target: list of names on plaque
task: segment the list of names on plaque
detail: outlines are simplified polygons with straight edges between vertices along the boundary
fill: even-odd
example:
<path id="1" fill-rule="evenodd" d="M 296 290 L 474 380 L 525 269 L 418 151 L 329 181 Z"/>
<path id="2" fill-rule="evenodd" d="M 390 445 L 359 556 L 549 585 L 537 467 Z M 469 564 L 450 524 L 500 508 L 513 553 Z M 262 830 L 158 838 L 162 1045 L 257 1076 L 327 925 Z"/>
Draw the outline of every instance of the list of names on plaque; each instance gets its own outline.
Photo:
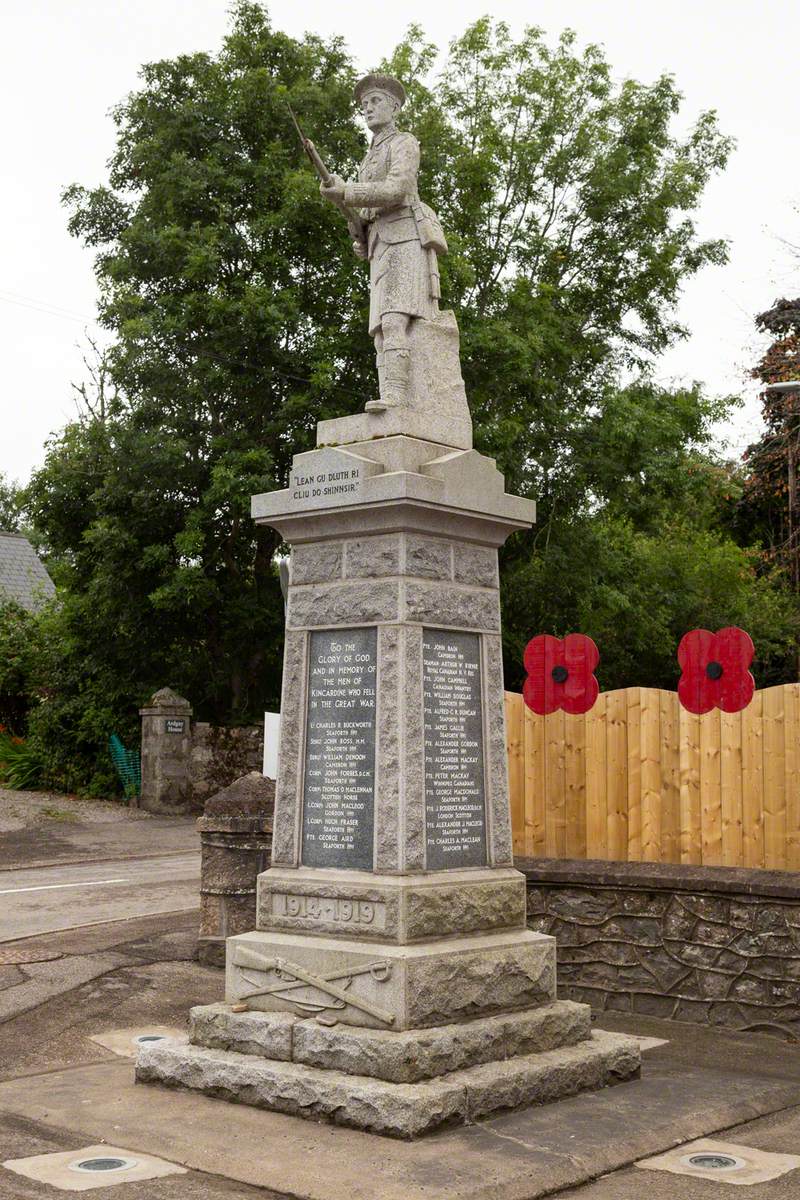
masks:
<path id="1" fill-rule="evenodd" d="M 427 869 L 457 868 L 486 865 L 486 822 L 479 634 L 424 629 L 423 634 L 423 680 Z"/>
<path id="2" fill-rule="evenodd" d="M 360 629 L 313 631 L 310 640 L 302 844 L 302 860 L 305 865 L 372 870 L 373 858 L 377 629 Z"/>

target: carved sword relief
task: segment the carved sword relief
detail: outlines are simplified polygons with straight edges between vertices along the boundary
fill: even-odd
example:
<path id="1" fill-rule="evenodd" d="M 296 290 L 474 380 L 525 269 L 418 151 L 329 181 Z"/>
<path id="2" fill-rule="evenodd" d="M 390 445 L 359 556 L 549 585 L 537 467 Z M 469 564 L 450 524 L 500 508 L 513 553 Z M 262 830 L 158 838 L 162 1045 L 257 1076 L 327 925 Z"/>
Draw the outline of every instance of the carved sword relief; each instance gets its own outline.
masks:
<path id="1" fill-rule="evenodd" d="M 242 968 L 244 981 L 249 984 L 257 982 L 245 974 L 246 970 L 267 974 L 273 972 L 280 982 L 257 987 L 238 998 L 241 1003 L 258 996 L 273 995 L 278 999 L 285 1000 L 304 1012 L 316 1014 L 331 1010 L 342 1010 L 349 1005 L 388 1025 L 394 1024 L 395 1018 L 393 1014 L 348 991 L 354 977 L 368 975 L 376 982 L 385 982 L 391 975 L 391 963 L 381 960 L 339 971 L 329 975 L 317 975 L 283 958 L 264 956 L 244 947 L 237 947 L 233 963 Z M 332 999 L 324 1001 L 301 998 L 287 994 L 309 986 Z"/>

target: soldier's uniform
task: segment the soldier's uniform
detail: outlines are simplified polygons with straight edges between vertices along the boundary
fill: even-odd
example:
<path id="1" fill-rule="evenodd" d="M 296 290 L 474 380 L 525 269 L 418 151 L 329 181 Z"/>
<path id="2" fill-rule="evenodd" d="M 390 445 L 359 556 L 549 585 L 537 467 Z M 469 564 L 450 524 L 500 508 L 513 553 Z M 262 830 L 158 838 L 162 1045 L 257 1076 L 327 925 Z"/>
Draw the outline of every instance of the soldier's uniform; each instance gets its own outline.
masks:
<path id="1" fill-rule="evenodd" d="M 437 317 L 440 292 L 437 254 L 446 252 L 446 243 L 439 223 L 432 209 L 420 201 L 417 180 L 420 157 L 419 145 L 414 135 L 391 128 L 376 136 L 358 171 L 358 182 L 346 184 L 344 198 L 346 206 L 357 209 L 366 226 L 367 254 L 370 264 L 370 300 L 369 333 L 375 335 L 380 331 L 383 315 L 392 312 L 429 319 Z"/>

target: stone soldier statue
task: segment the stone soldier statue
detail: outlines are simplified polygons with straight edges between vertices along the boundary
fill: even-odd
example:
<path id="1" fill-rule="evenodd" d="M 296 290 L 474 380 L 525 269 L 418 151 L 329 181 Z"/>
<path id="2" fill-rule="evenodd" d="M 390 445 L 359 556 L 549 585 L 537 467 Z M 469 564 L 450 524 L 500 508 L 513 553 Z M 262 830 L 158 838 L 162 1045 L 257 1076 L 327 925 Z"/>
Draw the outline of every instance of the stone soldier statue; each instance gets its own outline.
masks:
<path id="1" fill-rule="evenodd" d="M 358 256 L 370 260 L 370 298 L 369 331 L 375 340 L 381 399 L 367 402 L 366 411 L 379 412 L 406 403 L 409 385 L 410 353 L 409 338 L 412 320 L 435 320 L 439 314 L 438 302 L 440 293 L 437 256 L 447 252 L 447 244 L 435 212 L 419 199 L 417 179 L 420 159 L 419 143 L 413 135 L 396 129 L 395 117 L 407 97 L 402 84 L 390 76 L 369 74 L 357 83 L 354 94 L 374 139 L 360 167 L 357 182 L 347 182 L 334 175 L 320 189 L 323 196 L 335 204 L 357 212 L 364 224 L 365 238 L 352 243 Z"/>

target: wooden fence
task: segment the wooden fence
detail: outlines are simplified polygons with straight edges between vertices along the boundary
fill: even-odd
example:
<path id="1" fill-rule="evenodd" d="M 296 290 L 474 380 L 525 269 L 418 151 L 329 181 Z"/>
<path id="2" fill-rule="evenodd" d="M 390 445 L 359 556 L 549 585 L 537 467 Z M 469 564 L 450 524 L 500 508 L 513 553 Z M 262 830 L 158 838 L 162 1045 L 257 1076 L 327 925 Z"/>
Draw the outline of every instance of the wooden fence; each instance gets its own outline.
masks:
<path id="1" fill-rule="evenodd" d="M 698 717 L 680 706 L 677 693 L 637 687 L 600 694 L 594 707 L 585 715 L 567 715 L 560 711 L 542 718 L 529 711 L 518 693 L 506 693 L 507 736 L 514 851 L 519 855 L 754 867 L 800 870 L 800 683 L 758 690 L 748 708 L 730 715 L 717 710 Z"/>

